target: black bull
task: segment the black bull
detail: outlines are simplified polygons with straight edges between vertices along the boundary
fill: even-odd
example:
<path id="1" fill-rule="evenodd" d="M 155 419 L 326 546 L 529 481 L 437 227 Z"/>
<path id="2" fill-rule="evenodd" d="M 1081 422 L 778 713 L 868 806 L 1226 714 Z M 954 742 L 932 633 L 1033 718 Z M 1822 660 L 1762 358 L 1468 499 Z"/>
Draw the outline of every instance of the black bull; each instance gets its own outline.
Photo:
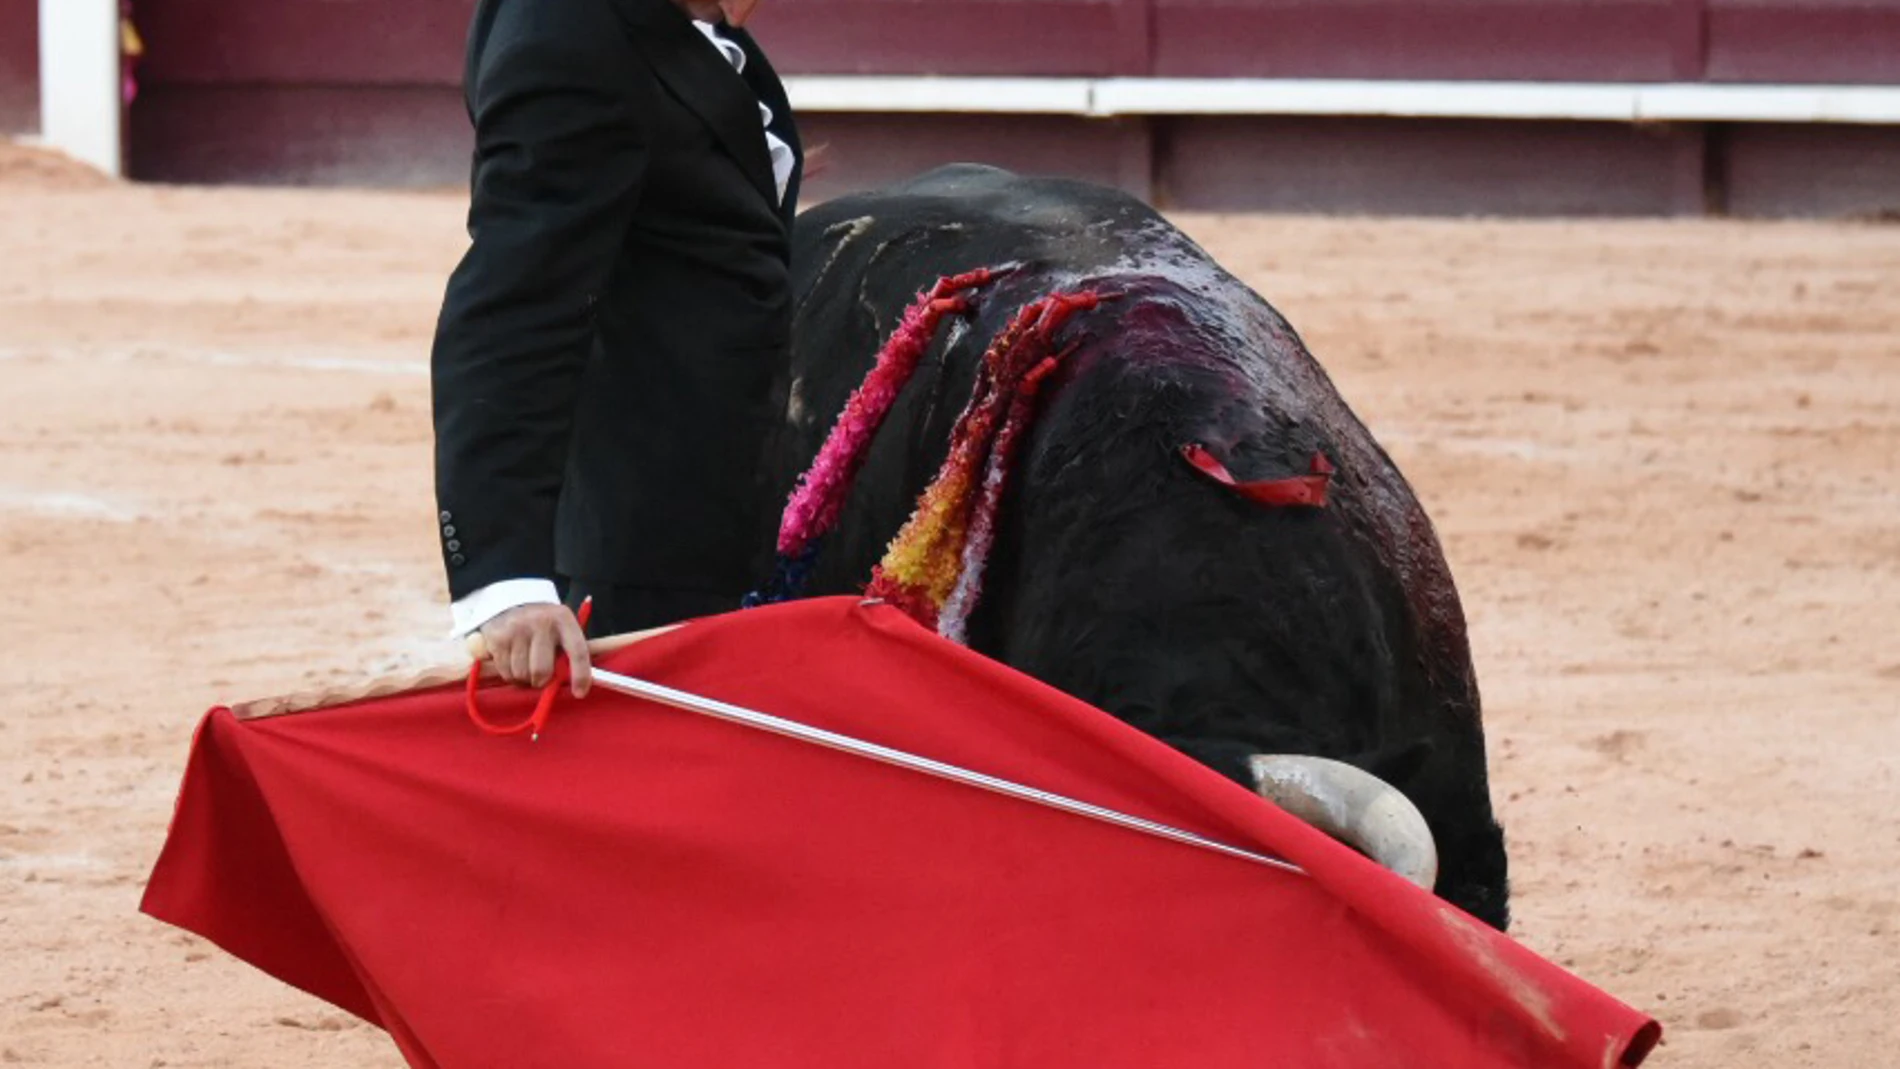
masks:
<path id="1" fill-rule="evenodd" d="M 970 646 L 1108 711 L 1251 787 L 1246 758 L 1253 753 L 1311 754 L 1346 761 L 1393 783 L 1419 807 L 1439 844 L 1441 896 L 1500 928 L 1507 923 L 1505 847 L 1490 804 L 1479 702 L 1460 602 L 1434 533 L 1412 490 L 1281 316 L 1149 207 L 1114 190 L 969 166 L 946 168 L 884 191 L 832 201 L 801 216 L 793 248 L 797 312 L 787 420 L 769 466 L 772 500 L 781 505 L 907 305 L 940 277 L 998 264 L 1020 265 L 983 293 L 967 325 L 948 327 L 904 392 L 875 443 L 807 592 L 858 591 L 939 465 L 986 344 L 1024 304 L 1056 291 L 1092 289 L 1121 295 L 1063 328 L 1061 342 L 1076 345 L 1042 395 L 1041 412 L 1023 445 L 1003 504 L 983 598 L 969 624 Z M 1305 474 L 1316 451 L 1338 467 L 1326 508 L 1265 508 L 1203 478 L 1179 459 L 1180 446 L 1201 442 L 1243 481 Z"/>

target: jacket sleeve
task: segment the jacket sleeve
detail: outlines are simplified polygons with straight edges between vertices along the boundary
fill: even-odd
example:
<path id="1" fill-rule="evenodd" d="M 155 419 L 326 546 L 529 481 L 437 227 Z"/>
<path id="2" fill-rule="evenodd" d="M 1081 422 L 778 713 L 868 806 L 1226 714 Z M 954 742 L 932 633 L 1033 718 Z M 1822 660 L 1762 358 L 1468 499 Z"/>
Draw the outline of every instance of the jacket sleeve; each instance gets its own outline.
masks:
<path id="1" fill-rule="evenodd" d="M 502 8 L 478 48 L 469 95 L 476 136 L 469 228 L 472 244 L 448 284 L 432 354 L 438 524 L 451 598 L 460 598 L 497 580 L 553 577 L 555 516 L 582 372 L 590 354 L 594 306 L 613 269 L 637 204 L 648 152 L 641 125 L 636 52 L 603 0 L 500 0 Z"/>

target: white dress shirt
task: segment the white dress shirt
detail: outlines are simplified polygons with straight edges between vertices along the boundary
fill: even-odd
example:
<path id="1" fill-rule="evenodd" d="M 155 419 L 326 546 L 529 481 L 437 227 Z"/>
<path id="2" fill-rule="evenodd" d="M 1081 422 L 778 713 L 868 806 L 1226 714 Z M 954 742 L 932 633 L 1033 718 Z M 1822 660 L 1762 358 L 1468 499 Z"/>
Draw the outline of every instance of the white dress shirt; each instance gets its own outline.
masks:
<path id="1" fill-rule="evenodd" d="M 517 578 L 492 583 L 451 604 L 452 637 L 461 637 L 473 632 L 501 613 L 527 604 L 560 604 L 560 599 L 553 580 L 545 578 Z M 768 129 L 775 116 L 768 106 L 759 103 L 761 122 L 773 170 L 779 201 L 783 203 L 796 163 L 795 155 L 789 144 Z M 747 58 L 743 48 L 719 34 L 717 24 L 694 19 L 694 24 L 737 73 L 743 73 Z"/>
<path id="2" fill-rule="evenodd" d="M 763 103 L 759 103 L 761 120 L 773 170 L 779 201 L 784 200 L 795 165 L 795 155 L 790 145 L 769 130 L 774 118 L 773 112 Z M 743 74 L 747 58 L 740 45 L 720 35 L 715 24 L 694 19 L 694 25 L 717 49 L 736 72 Z"/>

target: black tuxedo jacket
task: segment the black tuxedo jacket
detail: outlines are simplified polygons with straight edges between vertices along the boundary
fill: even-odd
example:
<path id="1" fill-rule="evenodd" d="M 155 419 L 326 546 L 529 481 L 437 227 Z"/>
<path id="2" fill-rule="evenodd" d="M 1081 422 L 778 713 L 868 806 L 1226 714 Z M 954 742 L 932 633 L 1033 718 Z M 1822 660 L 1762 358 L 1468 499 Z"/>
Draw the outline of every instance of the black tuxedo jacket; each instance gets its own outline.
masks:
<path id="1" fill-rule="evenodd" d="M 583 577 L 597 582 L 743 593 L 771 528 L 759 488 L 768 436 L 780 420 L 791 316 L 788 255 L 798 176 L 780 204 L 757 105 L 771 107 L 775 133 L 799 151 L 785 89 L 756 45 L 742 32 L 721 30 L 749 56 L 743 79 L 669 0 L 479 0 L 469 41 L 466 94 L 476 131 L 469 250 L 448 284 L 432 356 L 438 526 L 453 599 L 505 578 Z"/>

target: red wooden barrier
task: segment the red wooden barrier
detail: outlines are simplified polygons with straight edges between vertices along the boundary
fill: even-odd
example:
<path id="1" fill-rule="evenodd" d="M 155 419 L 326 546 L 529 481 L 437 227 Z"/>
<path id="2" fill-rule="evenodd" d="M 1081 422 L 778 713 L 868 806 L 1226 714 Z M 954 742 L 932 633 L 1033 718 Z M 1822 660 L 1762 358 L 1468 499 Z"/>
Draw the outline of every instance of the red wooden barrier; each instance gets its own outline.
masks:
<path id="1" fill-rule="evenodd" d="M 1810 216 L 1876 217 L 1900 221 L 1900 188 L 1896 188 L 1896 176 L 1900 176 L 1900 139 L 1893 128 L 1765 124 L 1732 127 L 1723 134 L 1726 198 L 1722 207 L 1732 214 L 1751 217 Z"/>
<path id="2" fill-rule="evenodd" d="M 245 86 L 146 86 L 132 108 L 128 136 L 128 171 L 134 178 L 166 182 L 428 187 L 460 187 L 468 181 L 472 135 L 459 91 L 447 87 Z"/>
<path id="3" fill-rule="evenodd" d="M 786 73 L 1099 76 L 1148 72 L 1148 0 L 769 0 L 762 4 L 755 28 L 771 45 L 774 65 Z"/>
<path id="4" fill-rule="evenodd" d="M 1201 117 L 1172 121 L 1156 184 L 1168 201 L 1202 209 L 1373 214 L 1575 216 L 1662 215 L 1702 211 L 1701 158 L 1683 132 L 1606 123 L 1508 122 L 1358 118 Z M 1692 170 L 1686 188 L 1681 179 L 1684 166 Z"/>
<path id="5" fill-rule="evenodd" d="M 1011 116 L 1004 120 L 976 115 L 808 115 L 799 122 L 806 143 L 821 149 L 819 165 L 804 186 L 810 199 L 821 199 L 893 182 L 951 162 L 978 161 L 1020 172 L 1098 181 L 1148 196 L 1153 149 L 1147 124 L 1139 120 L 1103 121 L 1061 116 Z"/>
<path id="6" fill-rule="evenodd" d="M 1154 0 L 1154 73 L 1161 76 L 1217 76 L 1656 81 L 1700 76 L 1683 35 L 1694 30 L 1695 20 L 1683 20 L 1678 0 Z"/>
<path id="7" fill-rule="evenodd" d="M 147 48 L 140 79 L 151 84 L 382 85 L 460 85 L 463 51 L 475 0 L 137 0 L 135 16 Z"/>
<path id="8" fill-rule="evenodd" d="M 1772 82 L 1833 82 L 1900 83 L 1900 0 L 1708 0 L 1709 78 L 1721 81 Z"/>
<path id="9" fill-rule="evenodd" d="M 0 135 L 36 131 L 39 123 L 37 0 L 0 0 Z"/>
<path id="10" fill-rule="evenodd" d="M 785 74 L 1395 78 L 1516 80 L 1900 82 L 1900 0 L 764 0 L 755 29 Z M 1168 117 L 1137 119 L 940 114 L 936 115 L 805 115 L 807 139 L 828 149 L 808 188 L 818 198 L 890 180 L 944 162 L 967 159 L 1112 183 L 1177 206 L 1445 213 L 1648 214 L 1723 206 L 1744 214 L 1859 213 L 1900 207 L 1900 130 L 1890 127 L 1768 127 L 1639 129 L 1616 123 Z M 463 43 L 474 0 L 135 0 L 148 53 L 130 123 L 131 174 L 168 180 L 435 185 L 465 181 L 471 137 L 459 100 Z M 7 73 L 34 60 L 25 35 L 0 32 L 0 129 L 32 112 L 31 79 Z M 0 29 L 30 17 L 36 0 L 0 0 Z"/>
<path id="11" fill-rule="evenodd" d="M 757 26 L 786 73 L 1224 77 L 1229 76 L 1624 81 L 1694 80 L 1900 83 L 1900 0 L 767 0 Z M 151 84 L 457 85 L 471 0 L 140 0 L 136 15 L 149 47 L 143 75 Z M 31 32 L 0 34 L 0 101 L 21 93 L 36 63 Z M 36 0 L 0 0 L 0 26 L 31 26 Z"/>

